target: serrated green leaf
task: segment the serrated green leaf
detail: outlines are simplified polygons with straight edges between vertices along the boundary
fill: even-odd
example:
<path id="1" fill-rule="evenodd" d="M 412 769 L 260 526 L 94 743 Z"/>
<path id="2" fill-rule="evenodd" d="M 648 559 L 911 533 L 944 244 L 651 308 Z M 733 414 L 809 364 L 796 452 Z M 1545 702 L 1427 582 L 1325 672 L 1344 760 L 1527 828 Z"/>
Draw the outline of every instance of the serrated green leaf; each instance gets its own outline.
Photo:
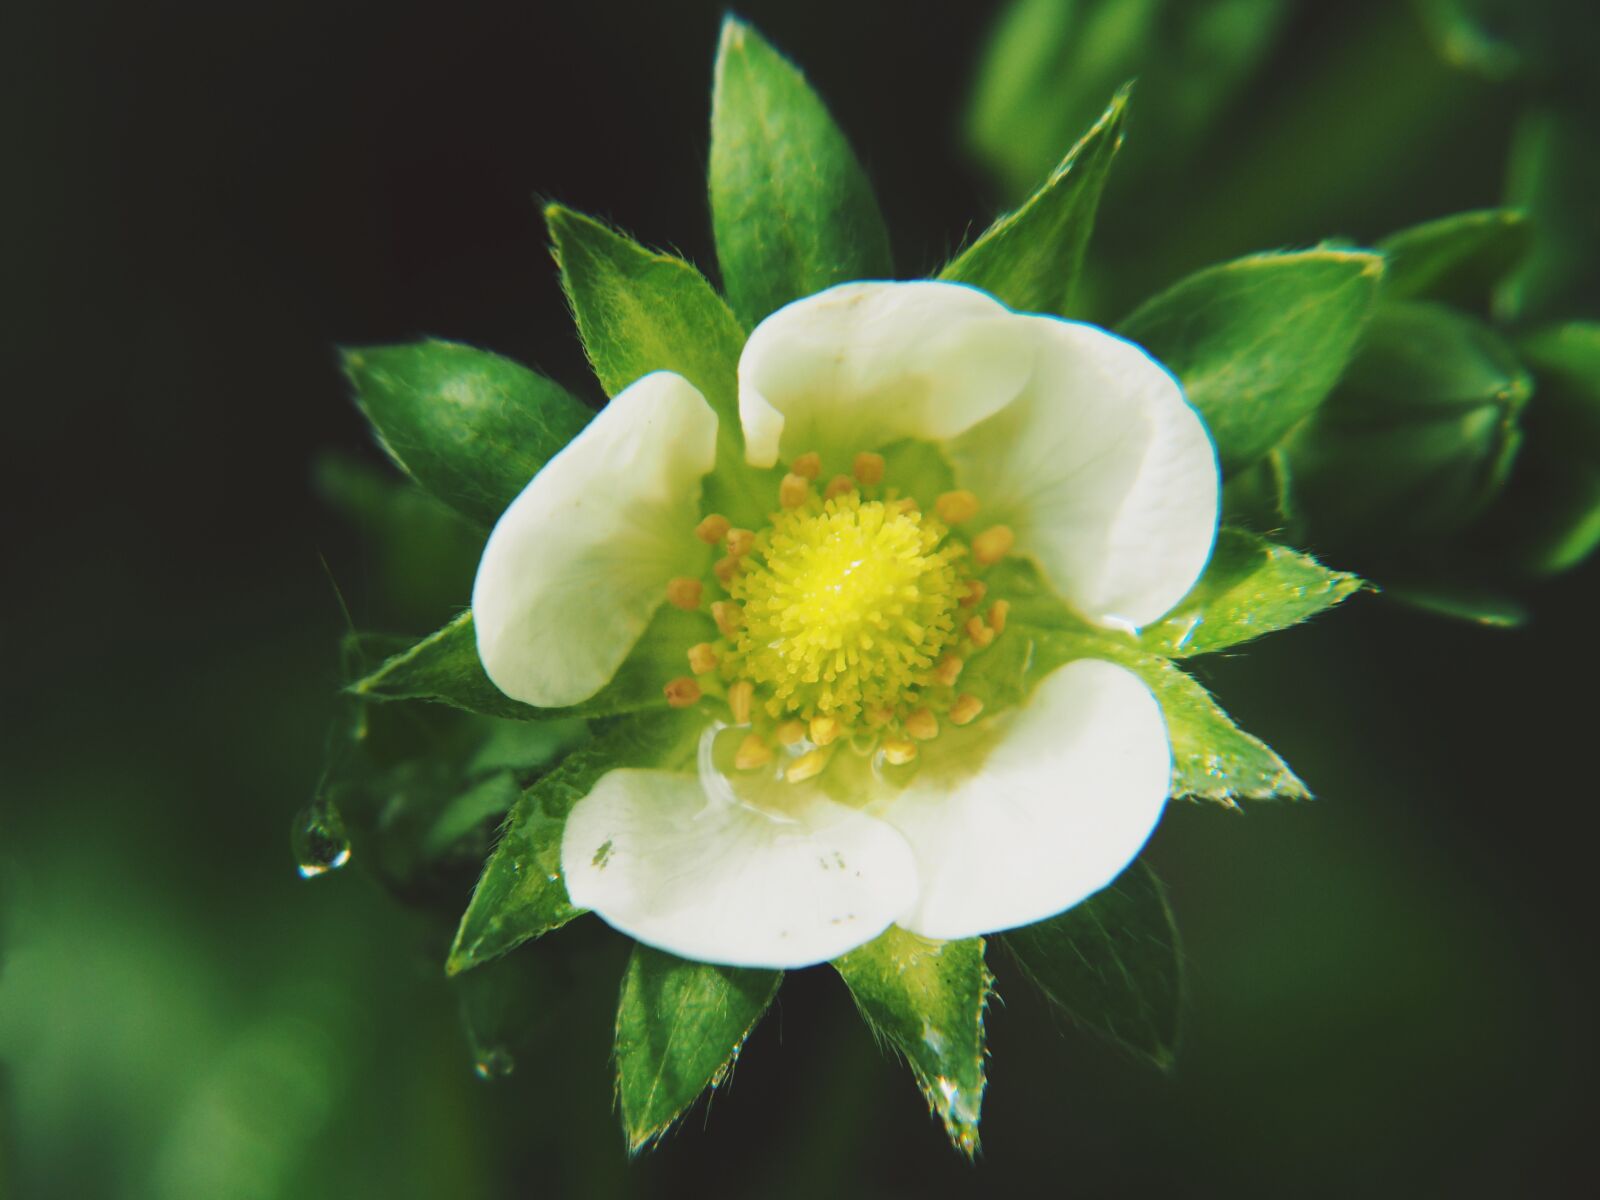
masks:
<path id="1" fill-rule="evenodd" d="M 1141 630 L 1139 642 L 1147 650 L 1171 657 L 1186 657 L 1213 652 L 1301 622 L 1335 605 L 1361 588 L 1363 582 L 1355 575 L 1326 569 L 1310 556 L 1237 529 L 1221 529 L 1206 570 L 1191 592 L 1160 621 Z"/>
<path id="2" fill-rule="evenodd" d="M 389 456 L 425 489 L 477 523 L 491 526 L 537 472 L 587 424 L 594 412 L 550 379 L 500 356 L 457 343 L 430 340 L 407 344 L 344 350 L 343 364 L 360 406 Z"/>
<path id="3" fill-rule="evenodd" d="M 727 967 L 683 960 L 641 944 L 635 947 L 624 974 L 616 1021 L 614 1049 L 618 1097 L 630 1152 L 636 1153 L 660 1138 L 704 1090 L 719 1086 L 733 1068 L 742 1045 L 775 996 L 782 981 L 782 972 Z"/>
<path id="4" fill-rule="evenodd" d="M 1519 417 L 1532 391 L 1532 380 L 1508 343 L 1484 322 L 1440 304 L 1410 301 L 1383 304 L 1370 326 L 1361 349 L 1336 391 L 1285 443 L 1298 506 L 1312 543 L 1370 557 L 1385 550 L 1410 556 L 1419 540 L 1454 535 L 1480 516 L 1504 485 L 1520 441 Z"/>
<path id="5" fill-rule="evenodd" d="M 1136 862 L 1108 887 L 1054 918 L 1003 934 L 1001 940 L 1043 994 L 1078 1024 L 1145 1058 L 1164 1070 L 1173 1065 L 1181 1024 L 1184 989 L 1183 962 L 1176 925 L 1161 882 L 1142 862 Z"/>
<path id="6" fill-rule="evenodd" d="M 1251 256 L 1202 270 L 1141 305 L 1117 330 L 1154 354 L 1182 380 L 1189 401 L 1201 412 L 1214 439 L 1225 477 L 1255 463 L 1323 401 L 1353 355 L 1376 299 L 1384 265 L 1380 256 L 1354 251 L 1319 249 L 1300 252 Z"/>
<path id="7" fill-rule="evenodd" d="M 1460 213 L 1411 227 L 1382 239 L 1375 248 L 1386 256 L 1383 290 L 1385 300 L 1416 299 L 1446 300 L 1468 306 L 1483 307 L 1492 289 L 1525 257 L 1532 243 L 1532 227 L 1525 214 L 1518 210 L 1501 208 Z"/>
<path id="8" fill-rule="evenodd" d="M 560 863 L 561 838 L 568 814 L 606 772 L 619 767 L 670 767 L 684 761 L 692 751 L 704 718 L 686 710 L 669 710 L 618 719 L 599 730 L 593 740 L 568 754 L 556 767 L 524 791 L 513 807 L 501 837 L 487 863 L 460 924 L 446 966 L 452 975 L 490 960 L 573 919 L 581 912 L 569 903 Z"/>
<path id="9" fill-rule="evenodd" d="M 978 1151 L 980 1114 L 985 1082 L 984 1014 L 993 981 L 985 965 L 982 937 L 937 943 L 892 926 L 882 936 L 833 961 L 873 1034 L 905 1058 L 933 1114 L 939 1118 L 956 1149 L 970 1158 Z"/>
<path id="10" fill-rule="evenodd" d="M 1100 118 L 1073 147 L 1044 184 L 1020 209 L 997 220 L 982 236 L 941 270 L 939 279 L 971 285 L 990 292 L 1014 310 L 1073 316 L 1073 297 L 1104 186 L 1121 141 L 1129 88 L 1118 91 Z"/>
<path id="11" fill-rule="evenodd" d="M 663 604 L 613 678 L 597 694 L 575 705 L 558 708 L 538 708 L 510 699 L 487 676 L 479 659 L 471 612 L 464 613 L 435 633 L 382 663 L 379 667 L 350 686 L 351 693 L 377 701 L 426 700 L 485 715 L 521 720 L 549 720 L 575 717 L 596 718 L 666 708 L 664 689 L 669 681 L 686 673 L 686 649 L 716 635 L 709 617 Z"/>
<path id="12" fill-rule="evenodd" d="M 749 328 L 783 305 L 845 281 L 892 278 L 893 269 L 887 230 L 868 180 L 848 142 L 801 73 L 746 23 L 729 15 L 724 22 L 714 74 L 709 175 L 709 192 L 719 265 L 731 307 Z"/>

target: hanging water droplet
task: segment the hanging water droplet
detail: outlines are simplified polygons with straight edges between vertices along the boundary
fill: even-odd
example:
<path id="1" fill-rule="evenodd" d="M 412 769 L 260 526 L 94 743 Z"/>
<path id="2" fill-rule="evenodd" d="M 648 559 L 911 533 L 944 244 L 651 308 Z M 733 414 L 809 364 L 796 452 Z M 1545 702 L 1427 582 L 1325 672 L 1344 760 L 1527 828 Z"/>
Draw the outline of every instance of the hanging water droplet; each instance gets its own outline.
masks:
<path id="1" fill-rule="evenodd" d="M 515 1066 L 514 1057 L 503 1047 L 486 1047 L 477 1055 L 474 1065 L 474 1071 L 481 1079 L 490 1080 L 505 1078 L 513 1073 Z"/>
<path id="2" fill-rule="evenodd" d="M 351 858 L 351 846 L 341 817 L 336 807 L 321 796 L 297 814 L 292 830 L 292 844 L 300 875 L 304 878 L 312 878 L 345 866 Z"/>

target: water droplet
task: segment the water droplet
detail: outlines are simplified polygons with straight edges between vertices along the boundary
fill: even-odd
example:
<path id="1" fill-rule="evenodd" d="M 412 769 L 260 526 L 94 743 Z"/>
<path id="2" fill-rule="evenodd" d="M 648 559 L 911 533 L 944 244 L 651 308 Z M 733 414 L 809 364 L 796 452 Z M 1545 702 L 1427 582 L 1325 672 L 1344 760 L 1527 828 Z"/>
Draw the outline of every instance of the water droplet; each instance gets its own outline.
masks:
<path id="1" fill-rule="evenodd" d="M 480 1079 L 491 1080 L 505 1078 L 513 1073 L 515 1066 L 514 1057 L 503 1047 L 485 1047 L 476 1057 L 474 1064 L 474 1071 Z"/>
<path id="2" fill-rule="evenodd" d="M 351 857 L 351 846 L 341 817 L 336 807 L 320 796 L 297 815 L 292 830 L 292 844 L 300 875 L 304 878 L 313 878 L 346 866 Z"/>

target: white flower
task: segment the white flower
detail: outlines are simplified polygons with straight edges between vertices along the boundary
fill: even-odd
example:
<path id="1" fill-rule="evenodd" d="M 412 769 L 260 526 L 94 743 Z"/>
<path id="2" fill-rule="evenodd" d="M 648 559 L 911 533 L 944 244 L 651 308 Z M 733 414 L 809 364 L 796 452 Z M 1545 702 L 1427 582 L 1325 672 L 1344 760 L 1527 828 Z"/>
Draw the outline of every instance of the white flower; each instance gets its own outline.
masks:
<path id="1" fill-rule="evenodd" d="M 797 967 L 831 959 L 895 925 L 933 939 L 959 938 L 1029 924 L 1071 907 L 1112 880 L 1140 851 L 1166 803 L 1171 759 L 1162 713 L 1146 685 L 1122 667 L 1098 659 L 1066 663 L 1010 709 L 960 687 L 963 666 L 1007 638 L 1005 597 L 984 594 L 983 575 L 1005 554 L 1025 556 L 1080 617 L 1119 636 L 1159 617 L 1187 593 L 1208 559 L 1218 516 L 1218 473 L 1211 441 L 1172 376 L 1136 346 L 1090 325 L 1012 312 L 986 294 L 961 286 L 926 282 L 847 284 L 786 306 L 755 329 L 739 360 L 739 413 L 749 467 L 786 466 L 767 527 L 742 531 L 700 505 L 703 478 L 716 466 L 717 419 L 698 391 L 680 376 L 656 372 L 628 387 L 526 487 L 493 530 L 472 596 L 481 658 L 491 679 L 510 696 L 541 707 L 579 703 L 610 681 L 663 601 L 712 611 L 722 636 L 685 650 L 692 672 L 668 687 L 669 701 L 706 713 L 698 763 L 680 770 L 614 769 L 571 810 L 561 852 L 570 898 L 639 940 L 688 958 L 735 965 Z M 947 468 L 946 489 L 935 496 L 910 492 Z"/>

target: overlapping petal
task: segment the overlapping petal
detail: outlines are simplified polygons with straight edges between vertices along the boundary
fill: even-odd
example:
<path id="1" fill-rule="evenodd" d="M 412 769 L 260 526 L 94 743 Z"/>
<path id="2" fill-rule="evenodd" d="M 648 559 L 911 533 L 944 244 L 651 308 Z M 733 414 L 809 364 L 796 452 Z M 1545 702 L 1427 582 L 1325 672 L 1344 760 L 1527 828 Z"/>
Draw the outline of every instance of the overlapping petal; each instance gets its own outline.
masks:
<path id="1" fill-rule="evenodd" d="M 701 574 L 709 550 L 690 535 L 698 516 L 701 481 L 714 462 L 717 419 L 699 392 L 679 375 L 657 371 L 626 388 L 534 478 L 500 518 L 486 544 L 474 586 L 472 604 L 480 658 L 489 677 L 505 694 L 529 704 L 550 707 L 574 704 L 594 694 L 609 681 L 645 629 L 673 576 Z"/>

